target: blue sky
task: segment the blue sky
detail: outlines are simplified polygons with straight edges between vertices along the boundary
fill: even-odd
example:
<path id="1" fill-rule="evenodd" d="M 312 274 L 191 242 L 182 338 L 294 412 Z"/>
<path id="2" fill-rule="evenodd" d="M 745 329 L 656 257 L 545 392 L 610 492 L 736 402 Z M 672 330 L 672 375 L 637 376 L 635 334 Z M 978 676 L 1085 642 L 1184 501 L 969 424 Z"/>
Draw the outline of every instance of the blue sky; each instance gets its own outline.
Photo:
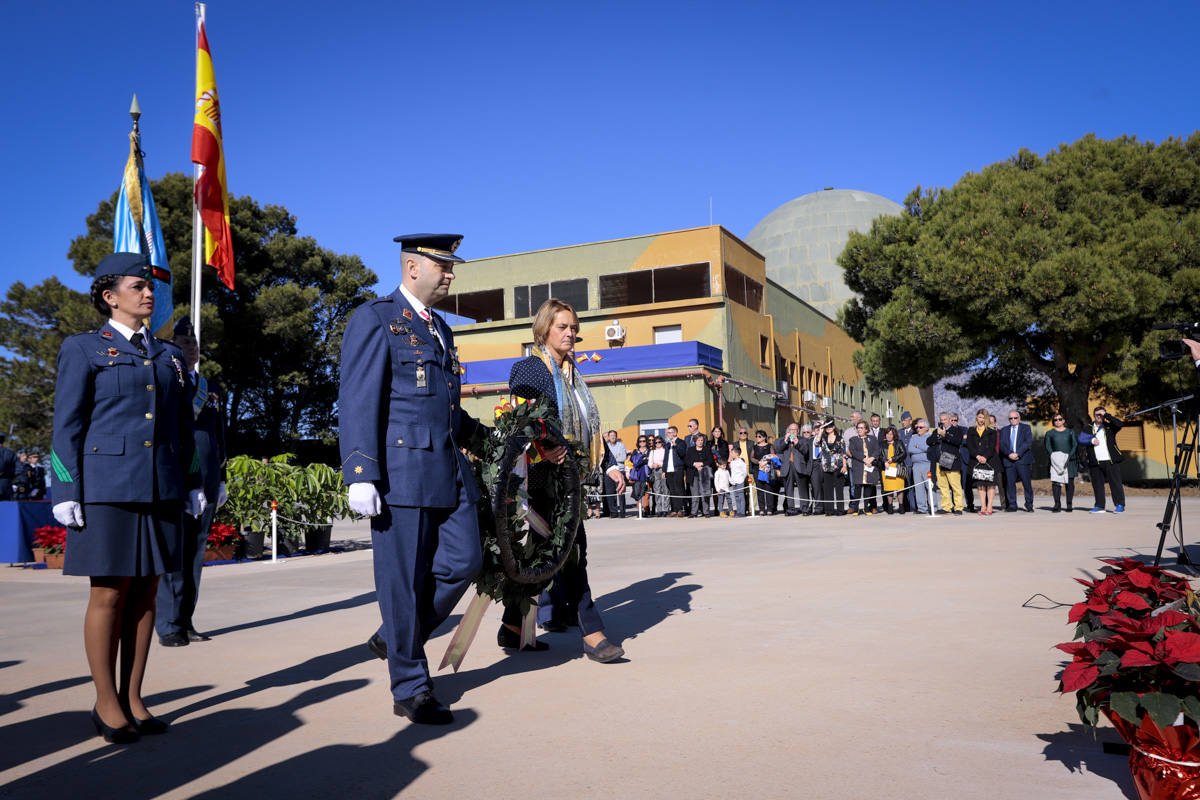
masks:
<path id="1" fill-rule="evenodd" d="M 382 291 L 394 287 L 398 232 L 451 231 L 466 235 L 459 254 L 471 258 L 706 225 L 712 198 L 713 220 L 741 237 L 780 203 L 827 186 L 871 191 L 900 202 L 915 185 L 941 186 L 1027 146 L 1040 153 L 1090 132 L 1158 141 L 1200 128 L 1200 77 L 1193 58 L 1200 6 L 1193 3 L 801 3 L 503 3 L 216 0 L 208 5 L 208 30 L 221 98 L 230 191 L 291 209 L 303 234 L 338 252 L 359 254 L 381 277 Z M 127 153 L 129 99 L 136 90 L 142 107 L 143 147 L 150 176 L 189 170 L 194 78 L 194 4 L 185 0 L 10 3 L 0 37 L 5 123 L 0 130 L 4 177 L 0 287 L 55 275 L 79 289 L 87 288 L 65 257 L 69 243 L 101 200 L 116 190 Z"/>

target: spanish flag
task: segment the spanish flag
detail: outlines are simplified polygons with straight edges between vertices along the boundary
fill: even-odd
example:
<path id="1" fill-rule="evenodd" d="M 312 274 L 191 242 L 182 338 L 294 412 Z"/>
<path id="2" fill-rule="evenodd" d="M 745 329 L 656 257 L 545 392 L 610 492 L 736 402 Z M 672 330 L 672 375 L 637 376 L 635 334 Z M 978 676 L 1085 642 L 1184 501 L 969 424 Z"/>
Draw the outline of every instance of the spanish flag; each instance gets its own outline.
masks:
<path id="1" fill-rule="evenodd" d="M 223 152 L 220 105 L 205 24 L 206 4 L 197 3 L 197 46 L 195 111 L 190 159 L 200 167 L 195 185 L 195 200 L 205 231 L 204 249 L 206 262 L 217 270 L 220 280 L 231 290 L 234 285 L 234 262 L 230 223 L 226 173 Z"/>

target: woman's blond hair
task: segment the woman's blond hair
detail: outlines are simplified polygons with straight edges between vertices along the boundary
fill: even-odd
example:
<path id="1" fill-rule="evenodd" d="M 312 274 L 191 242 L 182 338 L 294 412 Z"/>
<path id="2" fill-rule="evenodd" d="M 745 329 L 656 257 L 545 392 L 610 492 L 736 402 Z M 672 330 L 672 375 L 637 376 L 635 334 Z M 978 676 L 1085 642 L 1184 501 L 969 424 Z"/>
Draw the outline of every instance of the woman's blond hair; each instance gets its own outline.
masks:
<path id="1" fill-rule="evenodd" d="M 574 308 L 568 303 L 557 298 L 551 297 L 540 306 L 533 320 L 532 327 L 535 345 L 540 346 L 544 345 L 551 328 L 558 313 L 562 311 L 568 311 L 574 319 L 577 333 L 579 323 L 578 316 Z"/>

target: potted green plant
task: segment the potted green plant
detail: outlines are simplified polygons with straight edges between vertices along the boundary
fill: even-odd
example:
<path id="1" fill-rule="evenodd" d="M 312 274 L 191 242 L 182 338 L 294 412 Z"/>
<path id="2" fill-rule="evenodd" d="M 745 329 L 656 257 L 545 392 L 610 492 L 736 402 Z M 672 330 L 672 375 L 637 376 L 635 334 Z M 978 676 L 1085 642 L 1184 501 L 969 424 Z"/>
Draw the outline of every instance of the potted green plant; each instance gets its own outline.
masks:
<path id="1" fill-rule="evenodd" d="M 247 455 L 238 455 L 227 460 L 226 467 L 226 481 L 227 501 L 217 514 L 222 521 L 231 522 L 242 533 L 245 541 L 245 554 L 247 558 L 259 558 L 262 554 L 265 536 L 270 530 L 270 502 L 272 493 L 272 465 L 267 461 L 254 458 Z"/>
<path id="2" fill-rule="evenodd" d="M 1104 578 L 1078 579 L 1086 588 L 1084 601 L 1073 605 L 1067 620 L 1076 624 L 1075 640 L 1056 646 L 1073 657 L 1060 674 L 1059 692 L 1076 692 L 1078 714 L 1086 726 L 1095 726 L 1102 712 L 1131 747 L 1130 768 L 1141 799 L 1182 796 L 1174 792 L 1200 781 L 1200 606 L 1186 579 L 1133 559 L 1105 559 Z"/>
<path id="3" fill-rule="evenodd" d="M 313 552 L 329 549 L 333 521 L 351 515 L 346 490 L 341 471 L 321 463 L 313 463 L 289 473 L 290 494 L 293 499 L 292 511 L 302 527 L 306 551 Z"/>

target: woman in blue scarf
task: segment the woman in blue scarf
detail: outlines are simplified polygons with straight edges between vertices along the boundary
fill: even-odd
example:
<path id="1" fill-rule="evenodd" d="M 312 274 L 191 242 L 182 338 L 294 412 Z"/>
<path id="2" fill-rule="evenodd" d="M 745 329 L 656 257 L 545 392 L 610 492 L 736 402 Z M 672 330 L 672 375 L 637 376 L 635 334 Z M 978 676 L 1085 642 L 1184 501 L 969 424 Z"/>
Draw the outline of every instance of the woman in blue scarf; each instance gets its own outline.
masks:
<path id="1" fill-rule="evenodd" d="M 572 306 L 556 298 L 549 298 L 539 309 L 533 321 L 534 354 L 514 363 L 510 373 L 510 390 L 513 395 L 533 401 L 547 401 L 553 413 L 561 418 L 563 435 L 582 444 L 589 451 L 592 470 L 598 469 L 603 451 L 599 415 L 595 402 L 572 357 L 579 330 L 578 318 Z M 538 622 L 547 632 L 564 632 L 568 624 L 577 623 L 583 636 L 584 651 L 589 658 L 604 664 L 624 656 L 624 651 L 606 639 L 602 619 L 593 601 L 586 570 L 586 538 L 582 522 L 577 535 L 578 559 L 569 561 L 555 578 L 552 587 L 539 597 Z M 565 460 L 565 447 L 548 454 L 547 460 L 530 465 L 528 486 L 531 507 L 549 521 L 554 508 L 549 471 Z M 520 648 L 520 614 L 518 609 L 506 607 L 497 643 L 506 650 Z M 543 650 L 549 648 L 543 641 L 525 649 Z"/>

